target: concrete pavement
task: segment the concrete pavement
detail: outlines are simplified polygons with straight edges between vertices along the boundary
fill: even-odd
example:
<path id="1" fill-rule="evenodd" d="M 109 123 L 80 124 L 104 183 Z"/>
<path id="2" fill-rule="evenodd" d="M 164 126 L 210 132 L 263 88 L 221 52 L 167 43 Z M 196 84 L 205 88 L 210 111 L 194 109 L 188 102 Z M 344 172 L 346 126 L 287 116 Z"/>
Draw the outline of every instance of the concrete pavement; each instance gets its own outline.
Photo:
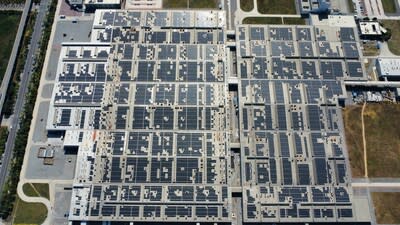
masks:
<path id="1" fill-rule="evenodd" d="M 387 42 L 381 42 L 380 45 L 380 52 L 379 57 L 395 57 L 397 56 L 393 54 L 390 50 Z"/>

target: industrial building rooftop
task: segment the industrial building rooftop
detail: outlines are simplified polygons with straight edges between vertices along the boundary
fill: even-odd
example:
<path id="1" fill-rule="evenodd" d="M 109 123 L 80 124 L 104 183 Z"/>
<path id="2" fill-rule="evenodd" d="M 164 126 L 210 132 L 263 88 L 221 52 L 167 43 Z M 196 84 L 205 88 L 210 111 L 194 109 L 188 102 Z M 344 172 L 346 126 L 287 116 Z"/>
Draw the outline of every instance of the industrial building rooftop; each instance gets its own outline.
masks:
<path id="1" fill-rule="evenodd" d="M 109 221 L 230 222 L 238 220 L 244 223 L 267 222 L 365 222 L 369 219 L 353 199 L 346 150 L 344 144 L 340 102 L 346 95 L 343 80 L 366 80 L 362 63 L 356 27 L 341 27 L 322 24 L 311 26 L 281 26 L 239 25 L 236 29 L 236 74 L 231 71 L 232 64 L 226 39 L 225 11 L 168 11 L 96 10 L 90 43 L 63 43 L 47 125 L 48 132 L 64 132 L 64 148 L 78 148 L 78 154 L 69 217 L 70 221 Z M 236 211 L 243 211 L 243 217 L 238 218 Z M 241 202 L 237 202 L 235 196 L 241 196 Z"/>

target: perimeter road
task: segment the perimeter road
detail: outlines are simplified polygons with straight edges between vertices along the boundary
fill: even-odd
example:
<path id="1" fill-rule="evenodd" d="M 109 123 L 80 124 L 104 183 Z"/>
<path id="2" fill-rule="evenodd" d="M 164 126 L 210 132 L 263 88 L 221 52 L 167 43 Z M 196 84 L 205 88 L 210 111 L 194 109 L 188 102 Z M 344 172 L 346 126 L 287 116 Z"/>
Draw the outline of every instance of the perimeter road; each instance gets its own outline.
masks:
<path id="1" fill-rule="evenodd" d="M 20 120 L 20 116 L 23 110 L 26 95 L 28 91 L 29 82 L 33 71 L 35 54 L 38 50 L 40 40 L 42 36 L 42 25 L 49 8 L 49 0 L 42 0 L 39 9 L 36 19 L 31 39 L 31 46 L 28 52 L 26 61 L 25 62 L 24 70 L 21 79 L 20 85 L 17 96 L 14 113 L 15 116 L 12 118 L 10 130 L 6 144 L 3 160 L 3 164 L 0 170 L 0 193 L 2 193 L 3 188 L 6 181 L 10 163 L 10 161 L 12 158 L 12 151 L 14 147 L 16 137 Z"/>

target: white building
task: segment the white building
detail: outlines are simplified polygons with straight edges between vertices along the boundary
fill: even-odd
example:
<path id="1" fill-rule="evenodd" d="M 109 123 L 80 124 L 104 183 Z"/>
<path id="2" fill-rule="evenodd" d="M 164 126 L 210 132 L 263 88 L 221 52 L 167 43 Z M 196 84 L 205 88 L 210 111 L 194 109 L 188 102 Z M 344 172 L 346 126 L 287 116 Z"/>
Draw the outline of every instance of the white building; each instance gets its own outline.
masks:
<path id="1" fill-rule="evenodd" d="M 126 0 L 125 7 L 125 9 L 158 9 L 162 8 L 162 0 Z"/>
<path id="2" fill-rule="evenodd" d="M 376 65 L 378 75 L 381 79 L 394 80 L 400 80 L 400 59 L 398 58 L 379 58 L 377 61 L 377 67 Z"/>

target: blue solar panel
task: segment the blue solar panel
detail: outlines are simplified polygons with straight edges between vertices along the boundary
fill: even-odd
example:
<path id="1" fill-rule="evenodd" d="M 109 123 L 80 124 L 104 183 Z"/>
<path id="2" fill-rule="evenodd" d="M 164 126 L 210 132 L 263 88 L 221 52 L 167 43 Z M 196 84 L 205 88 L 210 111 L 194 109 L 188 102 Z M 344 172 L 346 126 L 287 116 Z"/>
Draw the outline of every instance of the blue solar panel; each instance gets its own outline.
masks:
<path id="1" fill-rule="evenodd" d="M 286 185 L 291 185 L 292 183 L 292 173 L 291 162 L 287 159 L 283 158 L 285 159 L 282 159 L 283 179 L 283 184 Z"/>

